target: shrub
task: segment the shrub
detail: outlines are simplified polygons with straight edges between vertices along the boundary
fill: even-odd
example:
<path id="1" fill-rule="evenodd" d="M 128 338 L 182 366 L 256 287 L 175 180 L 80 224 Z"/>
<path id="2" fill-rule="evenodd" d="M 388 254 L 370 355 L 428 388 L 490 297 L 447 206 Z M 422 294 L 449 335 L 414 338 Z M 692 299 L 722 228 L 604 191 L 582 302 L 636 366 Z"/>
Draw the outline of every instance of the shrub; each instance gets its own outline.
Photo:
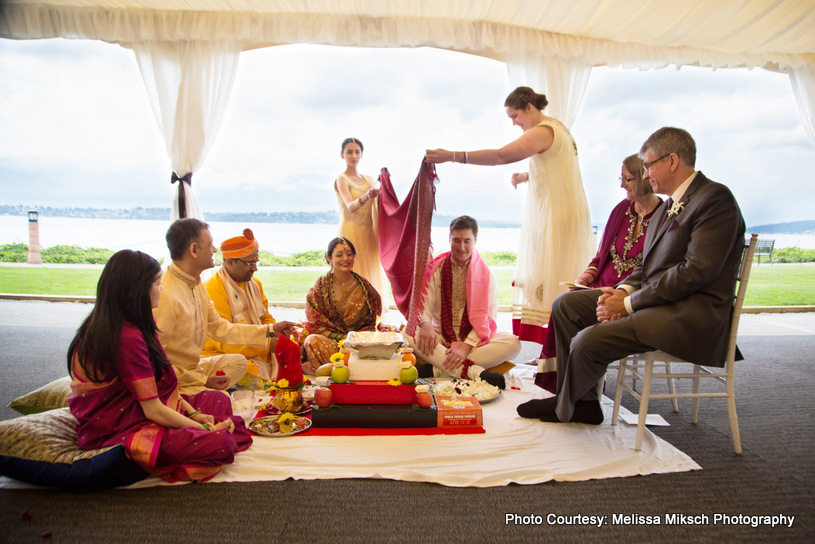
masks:
<path id="1" fill-rule="evenodd" d="M 491 266 L 497 266 L 516 265 L 516 253 L 509 251 L 498 251 L 496 252 L 484 252 L 480 254 L 487 264 Z"/>
<path id="2" fill-rule="evenodd" d="M 311 250 L 305 252 L 295 253 L 289 256 L 280 256 L 268 251 L 260 251 L 259 256 L 261 266 L 291 267 L 317 267 L 326 265 L 323 251 L 319 250 Z"/>
<path id="3" fill-rule="evenodd" d="M 6 262 L 23 263 L 27 262 L 28 250 L 28 246 L 23 243 L 13 243 L 11 244 L 0 245 L 0 262 Z"/>
<path id="4" fill-rule="evenodd" d="M 815 249 L 803 249 L 796 247 L 790 247 L 788 248 L 782 248 L 774 250 L 773 255 L 773 262 L 778 263 L 798 263 L 815 262 Z"/>
<path id="5" fill-rule="evenodd" d="M 54 264 L 105 264 L 114 253 L 112 250 L 99 248 L 84 248 L 77 246 L 58 245 L 43 250 L 41 252 L 43 263 Z"/>

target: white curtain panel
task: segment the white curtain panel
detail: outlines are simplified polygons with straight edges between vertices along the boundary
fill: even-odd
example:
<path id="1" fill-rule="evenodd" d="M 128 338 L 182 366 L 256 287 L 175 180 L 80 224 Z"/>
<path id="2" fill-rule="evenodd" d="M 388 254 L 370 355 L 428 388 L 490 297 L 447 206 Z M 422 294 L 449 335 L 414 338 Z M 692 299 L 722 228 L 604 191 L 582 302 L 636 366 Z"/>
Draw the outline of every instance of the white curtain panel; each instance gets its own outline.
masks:
<path id="1" fill-rule="evenodd" d="M 135 54 L 145 85 L 154 114 L 164 139 L 172 170 L 180 177 L 199 170 L 218 132 L 228 104 L 235 77 L 242 44 L 232 41 L 215 42 L 195 41 L 151 42 L 129 44 Z M 203 218 L 191 186 L 185 186 L 186 217 Z M 179 217 L 179 193 L 177 189 L 173 209 L 173 221 Z"/>
<path id="2" fill-rule="evenodd" d="M 803 124 L 808 136 L 815 146 L 815 64 L 811 64 L 794 70 L 789 74 L 794 95 L 796 99 Z"/>
<path id="3" fill-rule="evenodd" d="M 560 120 L 567 128 L 571 129 L 575 120 L 587 86 L 592 67 L 582 59 L 570 59 L 554 57 L 534 57 L 528 56 L 524 58 L 510 57 L 507 62 L 508 75 L 511 87 L 528 86 L 538 93 L 546 95 L 549 103 L 546 109 L 547 114 Z"/>

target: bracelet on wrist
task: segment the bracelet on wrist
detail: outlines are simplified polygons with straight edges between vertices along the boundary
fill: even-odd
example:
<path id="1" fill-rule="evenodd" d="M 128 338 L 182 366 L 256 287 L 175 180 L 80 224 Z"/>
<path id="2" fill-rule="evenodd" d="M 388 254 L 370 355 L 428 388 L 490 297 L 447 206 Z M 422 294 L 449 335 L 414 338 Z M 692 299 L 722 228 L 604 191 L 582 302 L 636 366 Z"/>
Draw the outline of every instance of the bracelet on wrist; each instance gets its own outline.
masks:
<path id="1" fill-rule="evenodd" d="M 187 414 L 188 419 L 189 418 L 191 418 L 196 415 L 201 413 L 201 410 L 197 410 Z"/>

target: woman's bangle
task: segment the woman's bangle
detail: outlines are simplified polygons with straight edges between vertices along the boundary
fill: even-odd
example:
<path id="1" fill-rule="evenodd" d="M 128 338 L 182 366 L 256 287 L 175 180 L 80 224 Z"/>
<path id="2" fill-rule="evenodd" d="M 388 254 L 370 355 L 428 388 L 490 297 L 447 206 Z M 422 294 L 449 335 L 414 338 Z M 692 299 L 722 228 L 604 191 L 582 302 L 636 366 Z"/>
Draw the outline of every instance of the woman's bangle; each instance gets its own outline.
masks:
<path id="1" fill-rule="evenodd" d="M 202 423 L 201 425 L 204 430 L 210 431 L 213 429 L 206 423 Z"/>
<path id="2" fill-rule="evenodd" d="M 469 160 L 468 156 L 468 152 L 464 151 L 466 152 L 463 152 L 464 155 L 464 159 L 463 164 L 468 164 Z"/>
<path id="3" fill-rule="evenodd" d="M 196 415 L 201 413 L 201 410 L 197 410 L 193 412 L 188 414 L 187 415 L 188 418 L 191 418 Z"/>
<path id="4" fill-rule="evenodd" d="M 454 151 L 452 151 L 452 156 L 453 154 L 452 161 L 453 163 L 457 162 L 456 159 L 456 152 Z"/>

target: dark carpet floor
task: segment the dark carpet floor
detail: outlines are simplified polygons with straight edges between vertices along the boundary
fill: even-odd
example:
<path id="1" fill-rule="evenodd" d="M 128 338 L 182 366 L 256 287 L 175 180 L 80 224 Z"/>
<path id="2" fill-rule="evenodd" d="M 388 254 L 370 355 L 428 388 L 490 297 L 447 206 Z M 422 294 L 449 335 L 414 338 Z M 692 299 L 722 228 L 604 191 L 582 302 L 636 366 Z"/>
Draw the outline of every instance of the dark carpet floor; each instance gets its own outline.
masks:
<path id="1" fill-rule="evenodd" d="M 36 542 L 49 530 L 52 542 L 430 542 L 766 542 L 815 542 L 815 512 L 813 450 L 815 444 L 813 355 L 815 336 L 747 336 L 739 344 L 747 359 L 737 369 L 737 399 L 744 455 L 734 456 L 725 401 L 718 399 L 701 400 L 699 424 L 690 424 L 690 401 L 680 402 L 680 414 L 671 413 L 669 400 L 653 400 L 651 412 L 660 412 L 672 425 L 654 429 L 655 433 L 691 456 L 704 470 L 677 474 L 481 489 L 381 480 L 332 480 L 205 484 L 82 493 L 51 489 L 0 490 L 0 542 Z M 11 399 L 65 374 L 64 354 L 74 330 L 64 327 L 0 326 L 1 420 L 17 415 L 5 406 Z M 795 516 L 792 527 L 757 524 L 767 516 Z M 668 524 L 668 514 L 685 514 L 698 524 Z M 579 516 L 608 516 L 601 526 L 579 524 Z M 528 525 L 506 522 L 507 514 L 530 516 Z M 536 346 L 526 343 L 519 360 L 535 356 Z M 607 396 L 613 396 L 614 371 L 609 371 Z M 730 516 L 743 523 L 725 523 L 715 515 Z M 631 397 L 624 396 L 624 405 L 635 410 Z M 31 521 L 21 520 L 22 512 L 31 512 Z"/>

